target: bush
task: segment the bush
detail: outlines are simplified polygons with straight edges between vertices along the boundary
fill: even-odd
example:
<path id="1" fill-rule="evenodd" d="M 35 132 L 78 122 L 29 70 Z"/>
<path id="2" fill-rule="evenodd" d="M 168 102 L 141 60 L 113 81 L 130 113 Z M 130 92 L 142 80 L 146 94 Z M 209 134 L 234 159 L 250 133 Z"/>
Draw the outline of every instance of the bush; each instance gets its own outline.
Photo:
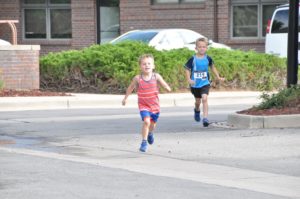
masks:
<path id="1" fill-rule="evenodd" d="M 287 88 L 279 90 L 279 92 L 274 94 L 268 95 L 270 94 L 264 93 L 261 96 L 261 97 L 263 101 L 257 106 L 257 109 L 266 109 L 275 108 L 292 107 L 296 107 L 297 104 L 299 104 L 300 98 L 300 86 L 292 86 L 289 88 Z"/>
<path id="2" fill-rule="evenodd" d="M 4 86 L 4 81 L 2 80 L 0 80 L 0 91 L 3 90 Z"/>
<path id="3" fill-rule="evenodd" d="M 223 49 L 211 49 L 208 51 L 208 55 L 211 55 L 219 72 L 227 79 L 226 83 L 228 87 L 240 89 L 261 90 L 259 91 L 268 90 L 273 90 L 277 88 L 281 88 L 284 86 L 286 75 L 286 60 L 275 56 L 256 52 L 252 51 L 247 52 L 238 50 L 230 51 Z"/>
<path id="4" fill-rule="evenodd" d="M 125 42 L 114 45 L 108 44 L 100 45 L 96 45 L 80 50 L 72 50 L 59 53 L 51 53 L 40 58 L 41 86 L 42 89 L 68 92 L 84 92 L 107 93 L 124 93 L 132 78 L 139 73 L 138 58 L 141 54 L 149 53 L 153 54 L 155 58 L 156 71 L 159 72 L 175 91 L 188 88 L 183 65 L 195 53 L 187 49 L 179 49 L 167 51 L 158 51 L 153 48 L 143 43 L 137 42 Z M 285 60 L 274 56 L 257 53 L 253 51 L 245 52 L 237 50 L 213 49 L 208 49 L 208 54 L 212 57 L 217 68 L 221 76 L 225 77 L 224 87 L 229 88 L 253 90 L 272 90 L 283 87 L 285 83 L 286 71 Z M 212 74 L 212 80 L 214 81 Z"/>

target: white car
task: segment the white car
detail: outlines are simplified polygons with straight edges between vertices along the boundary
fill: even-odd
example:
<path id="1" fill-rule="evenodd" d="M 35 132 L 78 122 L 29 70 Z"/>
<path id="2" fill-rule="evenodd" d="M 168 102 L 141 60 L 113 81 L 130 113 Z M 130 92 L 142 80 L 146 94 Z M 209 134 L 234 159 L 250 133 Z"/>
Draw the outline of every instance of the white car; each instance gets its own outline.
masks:
<path id="1" fill-rule="evenodd" d="M 109 43 L 114 44 L 124 41 L 132 40 L 135 41 L 140 41 L 144 42 L 158 50 L 167 50 L 183 48 L 185 47 L 191 50 L 195 50 L 195 41 L 199 38 L 204 36 L 194 31 L 186 29 L 146 29 L 142 30 L 133 30 L 125 33 L 114 39 Z M 209 40 L 209 47 L 231 49 L 230 47 L 223 44 L 213 42 L 212 40 Z"/>
<path id="2" fill-rule="evenodd" d="M 272 20 L 269 20 L 267 29 L 265 45 L 265 53 L 276 55 L 282 57 L 287 57 L 288 41 L 288 32 L 289 8 L 289 4 L 285 4 L 285 5 L 278 6 L 275 10 L 271 19 Z M 300 60 L 300 49 L 298 49 L 298 60 Z M 298 37 L 298 45 L 300 45 L 300 37 Z M 298 35 L 300 36 L 300 28 L 298 31 Z M 300 12 L 299 14 L 299 19 L 300 17 Z"/>
<path id="3" fill-rule="evenodd" d="M 11 44 L 11 43 L 5 40 L 0 39 L 0 46 L 10 46 Z"/>

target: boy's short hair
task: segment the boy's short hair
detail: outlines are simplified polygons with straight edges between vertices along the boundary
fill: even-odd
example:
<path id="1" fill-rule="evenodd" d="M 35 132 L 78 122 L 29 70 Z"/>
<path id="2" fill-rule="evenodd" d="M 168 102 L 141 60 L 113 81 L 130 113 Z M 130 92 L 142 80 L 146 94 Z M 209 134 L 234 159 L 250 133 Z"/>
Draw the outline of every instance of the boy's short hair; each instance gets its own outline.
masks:
<path id="1" fill-rule="evenodd" d="M 198 42 L 205 42 L 207 46 L 208 44 L 208 39 L 205 37 L 201 37 L 196 40 L 195 44 L 196 46 Z"/>
<path id="2" fill-rule="evenodd" d="M 146 58 L 152 58 L 154 61 L 154 56 L 151 54 L 145 54 L 141 55 L 138 59 L 138 63 L 141 64 L 142 60 Z"/>

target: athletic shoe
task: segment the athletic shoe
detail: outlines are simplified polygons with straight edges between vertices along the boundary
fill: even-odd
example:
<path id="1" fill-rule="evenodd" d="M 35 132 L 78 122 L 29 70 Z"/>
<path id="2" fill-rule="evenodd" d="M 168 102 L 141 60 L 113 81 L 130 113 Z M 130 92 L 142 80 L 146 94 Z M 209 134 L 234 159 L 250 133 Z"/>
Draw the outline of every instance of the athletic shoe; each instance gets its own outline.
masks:
<path id="1" fill-rule="evenodd" d="M 154 142 L 154 137 L 153 133 L 149 132 L 147 139 L 148 142 L 151 146 Z"/>
<path id="2" fill-rule="evenodd" d="M 142 142 L 139 150 L 142 152 L 146 152 L 147 148 L 147 142 L 148 141 L 144 140 Z"/>
<path id="3" fill-rule="evenodd" d="M 194 109 L 194 117 L 195 121 L 200 122 L 201 118 L 200 117 L 200 111 L 196 111 L 196 109 Z"/>
<path id="4" fill-rule="evenodd" d="M 209 125 L 209 120 L 207 118 L 203 118 L 203 125 L 204 127 L 208 127 Z"/>

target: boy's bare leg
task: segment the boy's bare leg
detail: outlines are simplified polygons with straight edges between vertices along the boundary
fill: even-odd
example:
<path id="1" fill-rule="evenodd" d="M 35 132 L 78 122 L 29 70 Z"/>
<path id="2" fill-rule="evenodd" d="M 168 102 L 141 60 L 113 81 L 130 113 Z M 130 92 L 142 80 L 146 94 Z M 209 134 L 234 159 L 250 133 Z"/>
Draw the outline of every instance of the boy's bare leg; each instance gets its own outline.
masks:
<path id="1" fill-rule="evenodd" d="M 200 111 L 201 98 L 195 98 L 195 109 L 196 111 Z"/>
<path id="2" fill-rule="evenodd" d="M 142 131 L 142 138 L 143 140 L 147 140 L 148 132 L 149 134 L 149 129 L 151 125 L 150 117 L 145 117 L 143 122 Z"/>
<path id="3" fill-rule="evenodd" d="M 150 145 L 152 145 L 154 142 L 154 137 L 153 132 L 155 128 L 156 124 L 154 121 L 151 121 L 150 127 L 149 128 L 147 140 Z"/>
<path id="4" fill-rule="evenodd" d="M 150 130 L 148 131 L 153 133 L 154 130 L 156 126 L 156 123 L 155 122 L 151 122 L 149 129 Z"/>
<path id="5" fill-rule="evenodd" d="M 207 118 L 208 116 L 208 95 L 207 94 L 203 94 L 202 97 L 203 111 L 203 118 Z"/>

